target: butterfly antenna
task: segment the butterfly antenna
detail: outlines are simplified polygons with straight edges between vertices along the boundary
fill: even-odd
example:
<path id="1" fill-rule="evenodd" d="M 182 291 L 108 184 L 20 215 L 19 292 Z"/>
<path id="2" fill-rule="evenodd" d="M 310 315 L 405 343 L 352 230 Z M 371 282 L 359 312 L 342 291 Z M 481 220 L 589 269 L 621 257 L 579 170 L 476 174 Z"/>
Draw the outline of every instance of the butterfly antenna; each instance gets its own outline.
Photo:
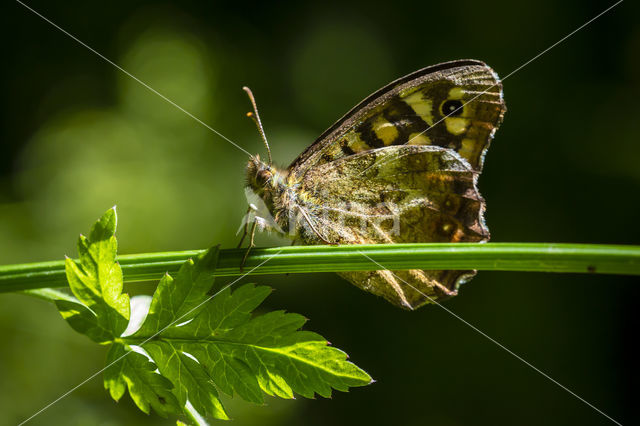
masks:
<path id="1" fill-rule="evenodd" d="M 253 120 L 256 125 L 266 147 L 269 161 L 269 165 L 272 165 L 272 159 L 269 145 L 264 131 L 262 125 L 259 115 L 256 102 L 254 96 L 252 92 L 246 85 L 243 89 L 247 94 L 253 106 L 254 112 L 248 112 L 246 116 Z"/>

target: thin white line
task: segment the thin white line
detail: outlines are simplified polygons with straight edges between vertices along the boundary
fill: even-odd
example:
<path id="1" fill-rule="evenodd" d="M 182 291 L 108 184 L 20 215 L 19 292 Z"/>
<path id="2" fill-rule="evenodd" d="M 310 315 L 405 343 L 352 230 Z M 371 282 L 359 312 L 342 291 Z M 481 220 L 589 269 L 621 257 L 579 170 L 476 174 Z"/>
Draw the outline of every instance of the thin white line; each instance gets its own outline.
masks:
<path id="1" fill-rule="evenodd" d="M 504 81 L 508 78 L 558 45 L 609 11 L 624 1 L 625 0 L 620 0 L 609 7 L 562 38 L 515 69 L 506 75 L 501 81 Z M 462 105 L 440 119 L 426 129 L 419 133 L 406 142 L 408 144 L 413 140 L 423 134 L 455 113 L 466 105 L 472 102 L 484 94 L 488 94 L 490 90 L 498 86 L 501 83 L 497 83 L 478 94 Z"/>
<path id="2" fill-rule="evenodd" d="M 615 424 L 621 426 L 623 425 L 598 408 L 527 361 L 476 327 L 471 324 L 455 313 L 428 296 L 424 293 L 389 270 L 382 265 L 371 258 L 363 252 L 358 252 L 369 260 L 393 274 L 397 278 L 413 289 L 469 327 L 520 361 L 552 382 Z M 501 81 L 504 81 L 511 76 L 555 47 L 591 23 L 624 1 L 620 0 L 615 3 L 550 46 L 506 75 Z M 426 132 L 463 107 L 463 105 L 442 118 L 432 125 L 408 141 L 407 144 L 417 137 Z M 497 83 L 475 96 L 465 104 L 471 103 L 476 99 L 487 92 L 498 85 Z"/>
<path id="3" fill-rule="evenodd" d="M 252 157 L 252 154 L 198 118 L 188 111 L 142 81 L 138 78 L 115 63 L 91 47 L 44 16 L 26 4 L 19 0 L 15 1 L 32 12 L 66 35 L 98 56 L 143 86 L 147 89 L 178 109 L 211 131 L 248 155 Z"/>
<path id="4" fill-rule="evenodd" d="M 609 7 L 558 41 L 547 48 L 506 75 L 501 81 L 504 81 L 511 76 L 529 64 L 579 31 L 600 17 L 619 4 L 624 0 L 620 0 Z M 424 134 L 437 125 L 461 109 L 466 105 L 471 103 L 484 94 L 491 94 L 490 90 L 498 86 L 499 82 L 480 92 L 462 105 L 449 113 L 424 130 L 420 132 L 407 141 L 405 144 L 409 144 L 415 139 Z M 392 160 L 393 159 L 386 159 L 376 165 L 377 167 Z M 358 174 L 359 176 L 366 172 L 372 165 Z M 353 124 L 345 133 L 357 125 Z"/>
<path id="5" fill-rule="evenodd" d="M 543 51 L 508 74 L 501 80 L 505 80 L 538 58 L 570 37 L 612 9 L 624 1 L 620 0 L 619 1 L 610 6 L 606 9 L 582 25 Z"/>
<path id="6" fill-rule="evenodd" d="M 428 299 L 432 303 L 438 306 L 490 341 L 546 378 L 584 403 L 617 425 L 621 426 L 623 425 L 577 394 L 548 375 L 488 335 L 484 332 L 468 322 L 464 319 L 446 307 L 430 297 L 388 269 L 383 265 L 379 263 L 361 251 L 357 251 L 362 255 L 380 267 L 392 274 L 401 281 Z"/>
<path id="7" fill-rule="evenodd" d="M 266 259 L 262 262 L 246 273 L 230 283 L 178 318 L 156 333 L 136 346 L 142 346 L 163 332 L 168 328 L 174 325 L 195 310 L 212 299 L 220 293 L 225 290 L 251 273 L 279 254 L 284 250 L 280 250 Z M 20 423 L 19 426 L 23 425 L 31 420 L 82 386 L 131 353 L 132 352 L 127 352 L 100 370 L 93 374 L 77 385 L 69 390 L 53 401 Z"/>
<path id="8" fill-rule="evenodd" d="M 522 362 L 596 411 L 617 425 L 622 425 L 602 411 L 515 353 L 447 308 L 437 302 L 389 270 L 397 278 L 424 296 L 432 302 Z M 86 44 L 19 0 L 15 0 L 20 4 L 77 42 L 139 83 L 213 132 L 250 156 L 250 153 L 163 95 Z M 502 81 L 508 78 L 600 17 L 624 1 L 620 0 L 529 60 L 505 76 Z M 126 357 L 127 353 L 91 376 L 19 424 L 24 424 L 32 419 L 117 362 Z M 249 274 L 272 258 L 272 256 L 216 293 L 148 339 L 141 343 L 142 345 L 176 323 L 194 310 Z M 407 143 L 424 133 L 457 111 L 459 107 L 411 139 Z M 498 84 L 494 85 L 472 98 L 468 103 L 487 93 Z M 359 253 L 381 267 L 387 269 L 364 253 Z"/>

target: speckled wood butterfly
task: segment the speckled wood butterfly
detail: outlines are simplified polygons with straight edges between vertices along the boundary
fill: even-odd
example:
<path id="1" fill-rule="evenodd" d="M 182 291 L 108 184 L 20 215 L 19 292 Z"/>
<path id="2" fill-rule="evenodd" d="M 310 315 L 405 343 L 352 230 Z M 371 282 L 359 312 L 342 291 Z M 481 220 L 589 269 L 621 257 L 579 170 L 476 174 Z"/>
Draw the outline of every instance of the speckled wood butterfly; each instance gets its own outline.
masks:
<path id="1" fill-rule="evenodd" d="M 477 188 L 477 180 L 482 169 L 485 153 L 506 111 L 501 83 L 496 73 L 484 63 L 474 60 L 458 60 L 428 67 L 396 80 L 369 96 L 328 129 L 285 170 L 272 166 L 270 152 L 268 163 L 256 156 L 251 158 L 247 167 L 249 209 L 244 228 L 246 234 L 251 223 L 252 246 L 255 228 L 275 230 L 305 244 L 346 244 L 444 242 L 480 242 L 489 240 L 489 231 L 483 219 L 485 203 Z M 346 279 L 362 289 L 381 296 L 400 307 L 411 309 L 455 295 L 460 284 L 471 278 L 477 271 L 417 270 L 397 271 L 363 271 L 340 273 Z M 268 147 L 251 92 L 247 88 L 256 114 L 251 113 Z"/>

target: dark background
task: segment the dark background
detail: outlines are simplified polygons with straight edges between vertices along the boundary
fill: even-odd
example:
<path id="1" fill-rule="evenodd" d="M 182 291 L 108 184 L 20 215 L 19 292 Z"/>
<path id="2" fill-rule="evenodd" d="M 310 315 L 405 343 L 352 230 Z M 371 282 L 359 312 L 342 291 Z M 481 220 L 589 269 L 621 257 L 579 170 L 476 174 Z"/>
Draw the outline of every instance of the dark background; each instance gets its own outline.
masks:
<path id="1" fill-rule="evenodd" d="M 253 124 L 243 116 L 250 106 L 240 87 L 248 84 L 255 92 L 276 162 L 285 166 L 352 105 L 391 80 L 427 65 L 460 58 L 483 59 L 503 77 L 614 3 L 597 1 L 511 1 L 279 2 L 33 2 L 29 5 L 252 153 L 265 153 Z M 0 264 L 58 259 L 75 253 L 75 238 L 109 207 L 118 204 L 120 253 L 204 248 L 217 243 L 229 248 L 237 243 L 236 231 L 246 207 L 242 189 L 247 156 L 20 5 L 9 1 L 3 8 L 2 118 L 0 148 Z M 640 30 L 637 4 L 626 1 L 503 82 L 508 111 L 489 153 L 479 185 L 488 203 L 487 220 L 495 241 L 639 244 L 640 148 Z M 255 281 L 277 288 L 263 308 L 296 311 L 310 318 L 307 328 L 321 333 L 378 381 L 371 386 L 333 395 L 333 399 L 282 401 L 269 398 L 266 408 L 227 400 L 234 424 L 289 425 L 364 424 L 441 425 L 519 425 L 611 424 L 607 419 L 445 311 L 433 306 L 406 313 L 330 274 L 257 277 Z M 445 306 L 624 425 L 637 424 L 638 353 L 633 349 L 637 334 L 638 278 L 600 275 L 482 272 Z M 104 366 L 105 349 L 74 333 L 47 303 L 20 295 L 0 295 L 0 423 L 17 424 Z M 158 417 L 139 414 L 127 396 L 118 404 L 110 400 L 97 377 L 37 417 L 31 424 L 125 425 L 162 423 Z M 281 245 L 275 237 L 261 236 L 260 245 Z"/>

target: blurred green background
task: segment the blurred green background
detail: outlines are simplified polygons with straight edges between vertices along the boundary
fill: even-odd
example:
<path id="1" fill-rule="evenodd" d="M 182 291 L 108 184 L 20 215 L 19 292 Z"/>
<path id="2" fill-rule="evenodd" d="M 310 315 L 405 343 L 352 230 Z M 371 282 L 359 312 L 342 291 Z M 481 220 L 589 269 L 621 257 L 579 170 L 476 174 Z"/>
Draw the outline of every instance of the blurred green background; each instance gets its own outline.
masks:
<path id="1" fill-rule="evenodd" d="M 482 59 L 503 77 L 613 3 L 598 1 L 399 1 L 377 4 L 370 2 L 163 2 L 135 1 L 51 3 L 39 0 L 28 4 L 253 154 L 265 152 L 253 124 L 244 116 L 250 105 L 240 87 L 248 84 L 255 92 L 276 163 L 286 165 L 356 102 L 391 80 L 427 65 L 460 58 Z M 237 243 L 236 231 L 246 208 L 243 192 L 245 154 L 16 3 L 4 6 L 0 170 L 0 264 L 58 259 L 75 253 L 75 238 L 109 207 L 118 204 L 120 253 L 204 248 L 217 242 L 228 248 Z M 627 1 L 503 82 L 508 111 L 487 158 L 480 186 L 488 204 L 487 219 L 495 242 L 566 242 L 639 244 L 640 148 L 640 32 L 638 4 Z M 264 309 L 287 309 L 310 317 L 308 328 L 321 333 L 378 380 L 371 386 L 333 395 L 332 399 L 281 401 L 271 398 L 266 408 L 227 400 L 235 425 L 318 425 L 335 424 L 472 425 L 609 424 L 601 415 L 441 309 L 430 307 L 406 313 L 329 274 L 257 277 L 255 281 L 276 287 Z M 445 306 L 623 424 L 639 424 L 636 396 L 638 376 L 637 328 L 638 278 L 630 277 L 482 272 Z M 102 367 L 106 350 L 75 334 L 47 303 L 21 295 L 0 295 L 0 424 L 17 424 Z M 127 396 L 116 405 L 95 378 L 34 419 L 31 424 L 103 425 L 172 424 L 138 412 Z M 276 237 L 260 236 L 259 245 L 281 245 Z"/>

